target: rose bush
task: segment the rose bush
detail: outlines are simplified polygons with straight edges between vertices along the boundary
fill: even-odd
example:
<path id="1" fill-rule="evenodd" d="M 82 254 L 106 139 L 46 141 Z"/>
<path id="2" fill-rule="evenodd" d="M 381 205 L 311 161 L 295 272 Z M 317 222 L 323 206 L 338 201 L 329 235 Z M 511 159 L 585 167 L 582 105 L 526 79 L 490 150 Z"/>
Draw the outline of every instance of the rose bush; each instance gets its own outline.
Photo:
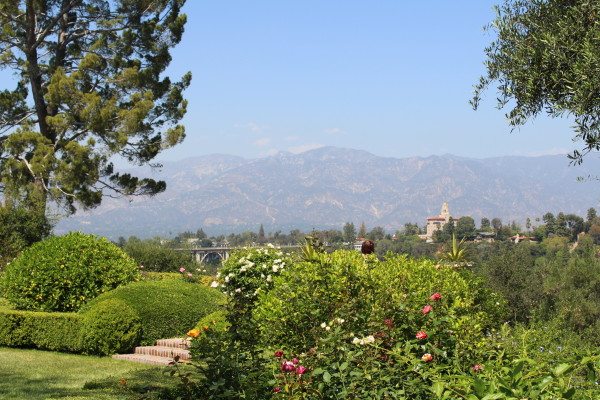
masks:
<path id="1" fill-rule="evenodd" d="M 227 262 L 214 284 L 228 296 L 224 319 L 207 326 L 192 341 L 192 351 L 199 374 L 190 393 L 210 399 L 256 398 L 321 399 L 491 399 L 512 398 L 502 392 L 501 384 L 511 377 L 512 395 L 525 394 L 532 396 L 544 382 L 549 382 L 545 393 L 563 396 L 574 395 L 573 387 L 583 382 L 572 375 L 582 370 L 543 364 L 538 368 L 525 363 L 519 368 L 517 351 L 507 357 L 502 346 L 509 346 L 503 323 L 506 315 L 505 301 L 485 288 L 469 271 L 447 268 L 426 260 L 416 260 L 401 256 L 390 256 L 383 260 L 351 251 L 342 251 L 310 257 L 291 259 L 275 249 L 254 250 L 236 254 Z M 525 384 L 526 373 L 520 381 L 512 367 L 535 371 L 531 385 Z"/>

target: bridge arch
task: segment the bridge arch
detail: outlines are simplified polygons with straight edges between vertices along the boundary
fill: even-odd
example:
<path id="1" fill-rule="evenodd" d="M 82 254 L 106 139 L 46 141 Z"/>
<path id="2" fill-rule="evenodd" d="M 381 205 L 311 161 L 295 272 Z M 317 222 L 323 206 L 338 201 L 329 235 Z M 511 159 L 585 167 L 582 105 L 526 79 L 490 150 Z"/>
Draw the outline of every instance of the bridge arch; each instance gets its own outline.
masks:
<path id="1" fill-rule="evenodd" d="M 217 257 L 222 261 L 220 262 L 224 261 L 228 258 L 228 254 L 227 252 L 219 251 L 207 251 L 201 256 L 200 263 L 204 263 L 206 260 L 211 258 L 212 257 Z"/>

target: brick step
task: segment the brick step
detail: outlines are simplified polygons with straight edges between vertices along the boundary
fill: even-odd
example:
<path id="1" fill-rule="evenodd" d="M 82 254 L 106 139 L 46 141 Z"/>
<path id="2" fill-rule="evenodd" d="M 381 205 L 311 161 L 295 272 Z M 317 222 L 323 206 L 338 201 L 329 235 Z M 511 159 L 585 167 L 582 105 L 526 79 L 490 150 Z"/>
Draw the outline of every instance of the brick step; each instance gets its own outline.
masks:
<path id="1" fill-rule="evenodd" d="M 181 338 L 171 338 L 167 339 L 163 339 L 157 340 L 156 345 L 157 346 L 176 348 L 185 349 L 189 349 L 190 345 L 190 341 L 189 339 Z"/>
<path id="2" fill-rule="evenodd" d="M 161 365 L 165 366 L 172 362 L 174 358 L 168 357 L 155 356 L 144 354 L 118 354 L 112 356 L 113 359 L 117 359 L 130 361 L 147 364 L 156 365 Z"/>
<path id="3" fill-rule="evenodd" d="M 180 348 L 172 347 L 160 346 L 140 346 L 135 348 L 135 354 L 156 356 L 172 358 L 179 356 L 180 361 L 192 359 L 189 350 Z"/>

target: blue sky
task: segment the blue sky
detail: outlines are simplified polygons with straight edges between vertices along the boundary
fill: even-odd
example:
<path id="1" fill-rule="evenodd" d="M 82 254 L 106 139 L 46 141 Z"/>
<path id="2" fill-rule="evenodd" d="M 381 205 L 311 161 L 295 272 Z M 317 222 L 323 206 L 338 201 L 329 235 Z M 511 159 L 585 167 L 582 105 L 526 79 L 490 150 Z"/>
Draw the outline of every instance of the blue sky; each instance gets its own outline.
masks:
<path id="1" fill-rule="evenodd" d="M 163 161 L 213 153 L 233 154 L 251 158 L 265 156 L 280 151 L 297 152 L 326 145 L 363 149 L 382 156 L 403 157 L 450 153 L 461 156 L 484 157 L 507 155 L 535 155 L 565 153 L 575 148 L 569 121 L 540 119 L 511 134 L 503 113 L 495 108 L 495 92 L 489 91 L 479 110 L 474 112 L 468 104 L 474 84 L 483 70 L 484 48 L 493 38 L 482 29 L 494 16 L 493 6 L 498 0 L 430 0 L 418 1 L 396 0 L 216 0 L 210 1 L 188 0 L 184 10 L 189 15 L 183 42 L 173 50 L 173 61 L 168 73 L 175 78 L 189 70 L 193 73 L 192 85 L 186 93 L 190 108 L 184 122 L 187 129 L 186 142 L 160 155 Z"/>
<path id="2" fill-rule="evenodd" d="M 193 75 L 192 86 L 187 93 L 189 112 L 185 119 L 188 135 L 184 145 L 170 151 L 161 158 L 169 160 L 210 153 L 225 153 L 251 157 L 261 157 L 281 150 L 296 152 L 325 145 L 363 149 L 382 156 L 403 157 L 450 153 L 461 156 L 482 157 L 505 155 L 534 155 L 564 153 L 574 148 L 569 120 L 540 119 L 511 134 L 503 113 L 495 108 L 495 92 L 489 91 L 479 111 L 473 111 L 468 104 L 474 84 L 483 70 L 484 48 L 493 37 L 482 29 L 494 16 L 493 5 L 497 2 L 488 0 L 426 1 L 381 0 L 376 1 L 332 0 L 237 0 L 201 1 L 189 0 L 185 8 L 189 21 L 183 41 L 173 52 L 174 60 L 170 73 L 177 75 L 191 69 Z"/>

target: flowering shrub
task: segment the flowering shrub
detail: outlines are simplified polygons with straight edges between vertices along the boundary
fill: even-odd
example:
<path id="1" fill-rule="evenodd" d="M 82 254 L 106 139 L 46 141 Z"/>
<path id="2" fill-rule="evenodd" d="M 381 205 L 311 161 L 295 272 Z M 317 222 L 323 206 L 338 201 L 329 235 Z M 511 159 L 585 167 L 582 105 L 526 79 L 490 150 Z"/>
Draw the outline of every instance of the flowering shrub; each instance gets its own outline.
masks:
<path id="1" fill-rule="evenodd" d="M 573 368 L 545 365 L 539 369 L 512 361 L 520 357 L 504 358 L 502 350 L 497 348 L 505 312 L 503 299 L 486 290 L 468 271 L 440 267 L 429 261 L 392 256 L 383 261 L 351 251 L 342 251 L 291 261 L 275 250 L 249 250 L 238 254 L 227 262 L 215 284 L 229 299 L 224 311 L 227 324 L 215 323 L 192 339 L 192 352 L 201 374 L 192 394 L 211 399 L 257 398 L 316 399 L 468 399 L 535 398 L 535 390 L 544 390 L 559 399 L 574 394 Z M 532 384 L 523 384 L 529 375 L 518 372 L 533 368 Z M 511 382 L 511 391 L 503 391 L 502 382 Z"/>
<path id="2" fill-rule="evenodd" d="M 4 277 L 4 296 L 18 309 L 48 311 L 77 311 L 87 302 L 99 295 L 140 278 L 139 270 L 135 262 L 119 248 L 105 238 L 74 232 L 63 236 L 51 237 L 41 242 L 36 243 L 22 252 L 18 257 L 5 268 Z"/>

